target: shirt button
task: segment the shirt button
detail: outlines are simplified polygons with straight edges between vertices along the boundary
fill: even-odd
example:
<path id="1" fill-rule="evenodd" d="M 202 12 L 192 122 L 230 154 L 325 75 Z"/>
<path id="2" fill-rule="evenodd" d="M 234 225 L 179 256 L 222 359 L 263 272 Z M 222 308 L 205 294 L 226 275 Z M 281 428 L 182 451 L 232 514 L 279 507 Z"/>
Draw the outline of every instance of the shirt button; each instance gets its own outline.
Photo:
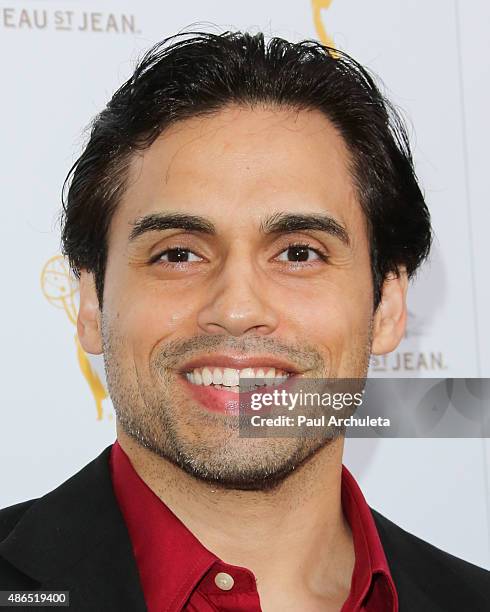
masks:
<path id="1" fill-rule="evenodd" d="M 217 587 L 222 590 L 227 591 L 231 590 L 234 585 L 234 580 L 230 574 L 223 572 L 221 572 L 216 575 L 214 580 Z"/>

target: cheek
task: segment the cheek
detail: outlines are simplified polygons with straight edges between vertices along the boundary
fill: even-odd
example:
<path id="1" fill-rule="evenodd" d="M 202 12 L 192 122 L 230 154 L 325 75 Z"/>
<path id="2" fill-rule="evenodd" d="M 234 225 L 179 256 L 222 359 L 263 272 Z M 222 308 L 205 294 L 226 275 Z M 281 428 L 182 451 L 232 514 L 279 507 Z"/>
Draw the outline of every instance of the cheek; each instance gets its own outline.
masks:
<path id="1" fill-rule="evenodd" d="M 111 309 L 111 317 L 117 327 L 118 333 L 135 357 L 148 357 L 155 345 L 166 339 L 182 337 L 195 332 L 195 301 L 191 299 L 184 299 L 174 291 L 169 291 L 160 285 L 141 285 L 133 284 L 130 290 L 112 300 Z"/>
<path id="2" fill-rule="evenodd" d="M 372 311 L 371 284 L 363 275 L 353 275 L 346 271 L 345 275 L 336 275 L 335 279 L 304 287 L 302 291 L 297 293 L 285 292 L 277 297 L 277 303 L 282 305 L 282 329 L 278 332 L 286 337 L 293 330 L 299 340 L 318 346 L 319 350 L 325 352 L 335 364 L 339 363 L 343 353 L 347 353 L 351 350 L 356 351 L 359 345 L 364 343 L 369 328 Z"/>
<path id="3" fill-rule="evenodd" d="M 344 293 L 338 291 L 338 287 L 325 287 L 323 291 L 319 294 L 308 295 L 304 293 L 296 300 L 291 300 L 284 302 L 285 306 L 283 320 L 286 327 L 295 326 L 310 340 L 317 340 L 320 345 L 323 338 L 327 345 L 334 341 L 339 344 L 362 326 L 364 318 L 360 316 L 359 303 L 352 299 Z"/>

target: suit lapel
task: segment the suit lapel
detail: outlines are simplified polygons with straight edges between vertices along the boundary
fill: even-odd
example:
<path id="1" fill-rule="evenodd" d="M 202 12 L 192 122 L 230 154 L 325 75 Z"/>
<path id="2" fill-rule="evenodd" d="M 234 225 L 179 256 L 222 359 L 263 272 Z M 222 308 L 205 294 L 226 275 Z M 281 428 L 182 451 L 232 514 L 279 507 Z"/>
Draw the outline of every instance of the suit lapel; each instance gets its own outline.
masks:
<path id="1" fill-rule="evenodd" d="M 109 612 L 118 612 L 122 610 L 147 611 L 128 533 L 113 492 L 108 460 L 112 446 L 108 446 L 99 456 L 64 483 L 32 504 L 6 539 L 0 543 L 0 554 L 22 572 L 38 582 L 41 589 L 56 589 L 70 591 L 70 611 L 75 612 L 90 610 Z"/>
<path id="2" fill-rule="evenodd" d="M 411 612 L 415 610 L 419 612 L 446 612 L 429 595 L 424 587 L 424 580 L 419 581 L 420 568 L 417 566 L 420 560 L 413 550 L 408 549 L 405 540 L 399 535 L 404 533 L 400 528 L 371 508 L 376 525 L 397 591 L 399 603 L 399 612 Z"/>

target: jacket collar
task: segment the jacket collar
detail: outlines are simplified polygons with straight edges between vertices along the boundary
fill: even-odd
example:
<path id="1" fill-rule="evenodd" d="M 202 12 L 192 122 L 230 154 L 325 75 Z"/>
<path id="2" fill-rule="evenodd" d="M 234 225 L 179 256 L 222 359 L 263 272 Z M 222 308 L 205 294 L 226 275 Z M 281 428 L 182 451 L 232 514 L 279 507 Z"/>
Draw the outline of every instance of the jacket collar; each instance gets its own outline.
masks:
<path id="1" fill-rule="evenodd" d="M 108 462 L 111 444 L 95 459 L 57 488 L 34 502 L 25 513 L 10 534 L 0 544 L 0 554 L 23 573 L 40 583 L 43 589 L 55 588 L 70 591 L 70 600 L 83 602 L 83 610 L 103 609 L 108 612 L 124 610 L 144 612 L 146 608 L 128 533 L 113 492 Z M 69 606 L 75 612 L 76 608 Z"/>
<path id="2" fill-rule="evenodd" d="M 419 549 L 411 543 L 412 535 L 407 533 L 398 526 L 371 508 L 372 513 L 397 591 L 400 611 L 411 610 L 438 612 L 446 612 L 447 608 L 438 604 L 431 592 L 434 588 L 434 582 L 431 578 L 434 569 L 432 564 L 421 566 L 420 561 L 421 557 Z M 445 587 L 441 584 L 443 592 Z"/>

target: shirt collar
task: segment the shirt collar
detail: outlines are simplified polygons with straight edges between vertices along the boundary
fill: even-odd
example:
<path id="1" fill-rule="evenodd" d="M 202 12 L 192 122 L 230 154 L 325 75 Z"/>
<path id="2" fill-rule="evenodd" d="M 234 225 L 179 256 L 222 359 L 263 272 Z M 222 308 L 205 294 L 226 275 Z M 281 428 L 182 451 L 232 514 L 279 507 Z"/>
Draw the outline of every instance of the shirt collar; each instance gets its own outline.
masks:
<path id="1" fill-rule="evenodd" d="M 110 458 L 111 476 L 116 497 L 127 526 L 139 572 L 146 601 L 158 600 L 160 592 L 178 609 L 179 603 L 183 605 L 196 586 L 212 565 L 222 561 L 204 546 L 165 504 L 157 497 L 136 472 L 127 455 L 116 440 L 112 447 Z M 378 612 L 398 612 L 398 602 L 396 590 L 370 508 L 354 478 L 346 467 L 342 466 L 341 496 L 343 512 L 351 528 L 355 552 L 355 561 L 350 593 L 341 611 L 374 610 Z"/>
<path id="2" fill-rule="evenodd" d="M 351 584 L 351 590 L 343 609 L 350 610 L 360 609 L 368 596 L 370 603 L 369 609 L 393 612 L 398 612 L 398 599 L 396 589 L 375 523 L 369 506 L 366 501 L 362 492 L 350 471 L 343 464 L 342 469 L 341 498 L 343 511 L 351 529 L 353 538 L 355 553 L 355 562 Z"/>
<path id="3" fill-rule="evenodd" d="M 112 448 L 110 459 L 111 472 L 115 494 L 127 526 L 138 568 L 145 598 L 152 598 L 152 590 L 157 583 L 169 600 L 184 603 L 195 586 L 218 558 L 201 544 L 198 540 L 177 517 L 153 492 L 140 477 L 133 467 L 127 455 L 116 440 Z"/>

